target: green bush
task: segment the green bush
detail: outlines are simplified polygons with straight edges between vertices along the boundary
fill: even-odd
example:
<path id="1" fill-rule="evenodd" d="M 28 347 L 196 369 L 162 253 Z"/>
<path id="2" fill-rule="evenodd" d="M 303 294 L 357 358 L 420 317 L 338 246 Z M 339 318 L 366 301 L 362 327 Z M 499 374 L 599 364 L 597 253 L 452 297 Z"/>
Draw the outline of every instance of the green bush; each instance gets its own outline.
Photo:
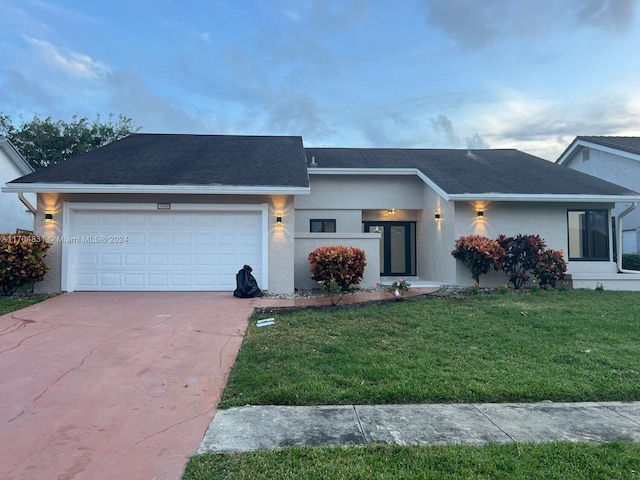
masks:
<path id="1" fill-rule="evenodd" d="M 19 288 L 42 280 L 49 267 L 44 264 L 44 258 L 50 245 L 45 242 L 43 237 L 26 233 L 19 233 L 15 234 L 0 234 L 0 289 L 4 295 L 11 295 Z"/>
<path id="2" fill-rule="evenodd" d="M 624 269 L 635 270 L 640 270 L 640 254 L 622 254 L 622 265 Z"/>
<path id="3" fill-rule="evenodd" d="M 492 269 L 499 270 L 502 266 L 502 262 L 504 255 L 504 250 L 497 241 L 478 235 L 462 236 L 456 241 L 455 248 L 451 253 L 457 260 L 461 260 L 470 270 L 475 283 L 479 285 L 479 275 L 488 273 Z"/>
<path id="4" fill-rule="evenodd" d="M 327 246 L 318 248 L 309 254 L 309 259 L 311 266 L 311 278 L 322 285 L 328 286 L 332 281 L 338 284 L 342 291 L 346 291 L 353 285 L 358 285 L 362 279 L 366 262 L 366 256 L 364 251 L 358 248 L 353 247 L 335 246 Z"/>

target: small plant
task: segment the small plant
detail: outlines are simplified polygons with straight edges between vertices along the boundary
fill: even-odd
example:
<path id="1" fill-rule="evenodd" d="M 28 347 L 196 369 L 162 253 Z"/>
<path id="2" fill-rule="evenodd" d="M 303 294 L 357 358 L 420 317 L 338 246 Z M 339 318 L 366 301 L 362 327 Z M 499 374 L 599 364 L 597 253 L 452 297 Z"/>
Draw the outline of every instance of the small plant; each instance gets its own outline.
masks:
<path id="1" fill-rule="evenodd" d="M 479 283 L 476 282 L 471 288 L 470 290 L 470 294 L 475 296 L 480 294 L 480 288 Z"/>
<path id="2" fill-rule="evenodd" d="M 505 294 L 509 293 L 509 288 L 507 284 L 505 284 L 501 286 L 498 293 Z"/>
<path id="3" fill-rule="evenodd" d="M 336 283 L 342 291 L 348 291 L 352 285 L 358 285 L 362 279 L 366 262 L 365 252 L 361 249 L 353 247 L 335 246 L 329 246 L 325 247 L 319 247 L 309 254 L 310 267 L 311 271 L 311 278 L 323 285 L 328 285 L 332 280 Z"/>
<path id="4" fill-rule="evenodd" d="M 464 265 L 468 267 L 475 283 L 479 284 L 479 275 L 488 273 L 491 269 L 498 270 L 502 267 L 502 262 L 505 254 L 504 250 L 497 241 L 478 235 L 462 236 L 456 241 L 455 248 L 450 254 L 456 259 L 462 261 Z"/>
<path id="5" fill-rule="evenodd" d="M 604 286 L 601 282 L 597 282 L 596 284 L 595 291 L 599 291 L 601 292 L 605 290 Z"/>
<path id="6" fill-rule="evenodd" d="M 330 297 L 331 305 L 334 306 L 342 302 L 342 298 L 341 294 L 342 290 L 341 288 L 335 280 L 332 278 L 328 281 L 324 282 L 322 281 L 318 282 L 321 290 L 323 294 Z"/>
<path id="7" fill-rule="evenodd" d="M 384 285 L 379 281 L 375 284 L 379 287 L 387 291 L 393 295 L 396 301 L 401 301 L 405 293 L 409 291 L 411 284 L 402 278 L 401 278 L 396 280 L 390 285 Z"/>

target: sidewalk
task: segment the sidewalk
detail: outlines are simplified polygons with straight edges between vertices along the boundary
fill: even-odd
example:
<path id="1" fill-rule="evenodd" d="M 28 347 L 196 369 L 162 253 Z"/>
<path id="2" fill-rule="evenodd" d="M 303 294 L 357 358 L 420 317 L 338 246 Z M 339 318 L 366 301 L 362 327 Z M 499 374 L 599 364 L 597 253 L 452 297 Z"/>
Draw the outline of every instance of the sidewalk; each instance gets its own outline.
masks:
<path id="1" fill-rule="evenodd" d="M 357 405 L 302 407 L 272 406 L 247 406 L 218 411 L 207 431 L 197 453 L 226 453 L 277 449 L 293 446 L 343 446 L 375 443 L 408 445 L 431 444 L 459 444 L 480 445 L 488 443 L 570 441 L 580 442 L 625 441 L 640 442 L 640 402 L 608 402 L 564 403 L 542 402 L 543 403 L 478 404 L 377 405 L 373 406 Z"/>

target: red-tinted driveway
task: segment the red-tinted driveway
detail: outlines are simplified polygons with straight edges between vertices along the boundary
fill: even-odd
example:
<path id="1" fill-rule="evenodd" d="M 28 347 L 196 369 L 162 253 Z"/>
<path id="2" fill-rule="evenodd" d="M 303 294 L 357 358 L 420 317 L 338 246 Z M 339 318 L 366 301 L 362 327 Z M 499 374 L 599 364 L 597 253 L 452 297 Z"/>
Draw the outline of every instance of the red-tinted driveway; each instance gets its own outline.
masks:
<path id="1" fill-rule="evenodd" d="M 241 343 L 254 303 L 254 299 L 236 299 L 229 293 L 90 293 L 65 294 L 0 318 L 0 478 L 34 480 L 99 479 L 180 479 L 189 455 L 195 453 L 210 422 Z"/>

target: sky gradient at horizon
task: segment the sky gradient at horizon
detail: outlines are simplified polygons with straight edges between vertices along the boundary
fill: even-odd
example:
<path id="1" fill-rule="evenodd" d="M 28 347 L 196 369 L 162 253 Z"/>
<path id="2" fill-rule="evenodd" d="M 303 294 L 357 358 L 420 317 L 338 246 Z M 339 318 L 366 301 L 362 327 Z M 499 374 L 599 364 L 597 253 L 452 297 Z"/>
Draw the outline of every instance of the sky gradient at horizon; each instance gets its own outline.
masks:
<path id="1" fill-rule="evenodd" d="M 38 116 L 69 120 L 74 113 L 91 118 L 112 113 L 131 117 L 144 133 L 172 133 L 274 135 L 301 135 L 308 147 L 515 148 L 554 161 L 577 135 L 640 135 L 640 67 L 635 50 L 640 41 L 638 0 L 401 0 L 393 3 L 375 0 L 261 0 L 127 1 L 94 2 L 63 0 L 0 0 L 5 20 L 0 31 L 0 111 L 16 120 Z"/>

